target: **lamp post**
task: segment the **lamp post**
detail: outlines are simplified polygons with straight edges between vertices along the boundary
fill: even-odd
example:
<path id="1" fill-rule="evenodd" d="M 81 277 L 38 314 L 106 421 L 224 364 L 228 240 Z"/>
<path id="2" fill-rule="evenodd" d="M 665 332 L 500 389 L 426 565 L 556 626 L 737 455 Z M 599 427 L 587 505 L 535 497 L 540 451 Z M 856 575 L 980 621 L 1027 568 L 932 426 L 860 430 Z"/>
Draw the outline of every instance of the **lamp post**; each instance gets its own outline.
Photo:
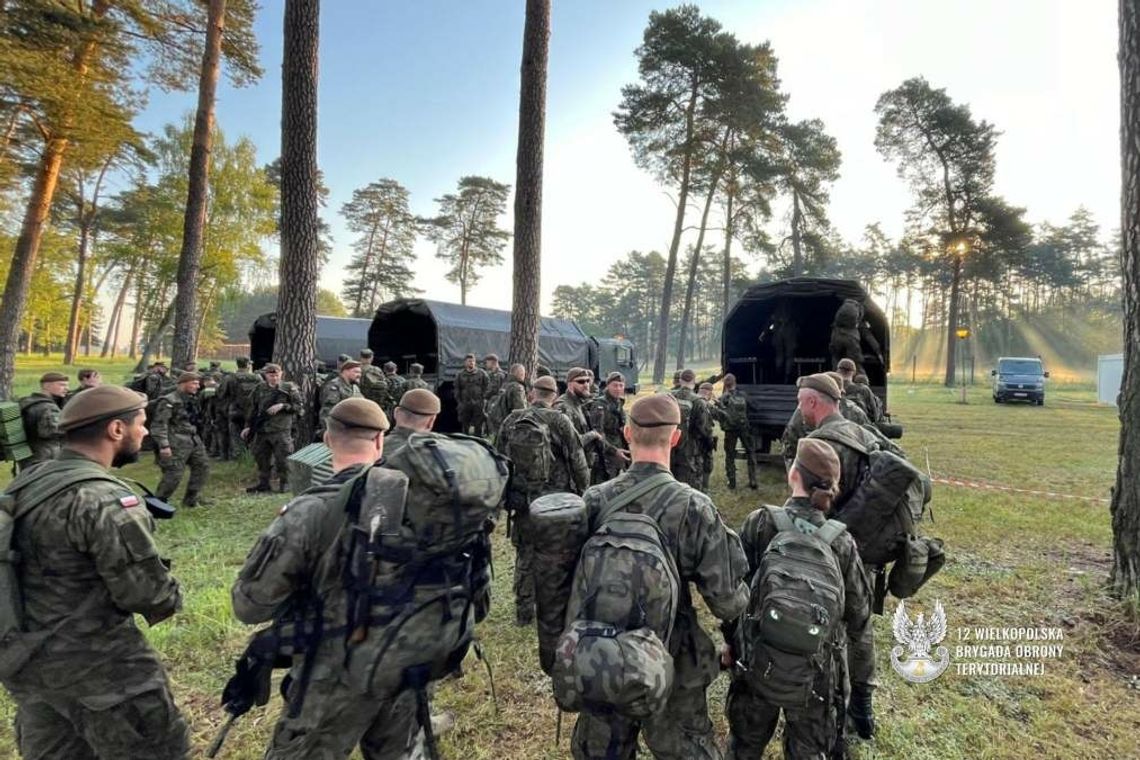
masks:
<path id="1" fill-rule="evenodd" d="M 958 346 L 957 350 L 958 356 L 958 363 L 961 368 L 961 380 L 960 385 L 961 391 L 960 404 L 967 404 L 966 375 L 966 369 L 964 361 L 964 348 L 966 339 L 970 337 L 970 331 L 968 327 L 959 327 L 956 332 L 958 340 Z"/>

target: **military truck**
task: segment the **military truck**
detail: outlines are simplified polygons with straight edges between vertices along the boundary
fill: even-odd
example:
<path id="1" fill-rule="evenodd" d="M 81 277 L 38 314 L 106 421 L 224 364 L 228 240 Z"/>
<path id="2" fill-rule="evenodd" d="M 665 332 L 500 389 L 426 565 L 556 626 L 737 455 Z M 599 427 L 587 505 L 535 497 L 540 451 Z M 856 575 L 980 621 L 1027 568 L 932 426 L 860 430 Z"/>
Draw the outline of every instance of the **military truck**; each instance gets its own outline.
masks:
<path id="1" fill-rule="evenodd" d="M 485 354 L 494 353 L 501 358 L 505 370 L 509 352 L 511 312 L 423 299 L 399 299 L 379 306 L 368 332 L 368 347 L 374 351 L 374 363 L 394 362 L 403 375 L 411 363 L 423 364 L 425 381 L 436 390 L 442 401 L 442 412 L 437 422 L 437 430 L 458 430 L 453 380 L 463 367 L 466 354 L 475 353 L 480 367 Z M 585 334 L 575 322 L 543 316 L 540 320 L 538 362 L 548 368 L 563 389 L 567 370 L 577 366 L 590 368 L 602 380 L 609 372 L 618 371 L 626 377 L 626 393 L 636 393 L 638 388 L 637 359 L 634 344 L 623 338 L 596 338 Z"/>
<path id="2" fill-rule="evenodd" d="M 343 353 L 356 358 L 359 351 L 367 345 L 368 330 L 371 324 L 371 320 L 317 315 L 316 320 L 316 347 L 317 359 L 325 362 L 329 368 L 335 370 L 338 355 Z M 255 370 L 272 360 L 277 320 L 276 311 L 259 316 L 249 330 L 250 346 L 250 357 Z"/>
<path id="3" fill-rule="evenodd" d="M 797 278 L 751 286 L 729 310 L 722 332 L 722 372 L 735 374 L 739 388 L 748 396 L 748 416 L 760 455 L 769 453 L 772 442 L 780 437 L 797 404 L 797 377 L 834 369 L 840 353 L 854 351 L 857 342 L 861 369 L 867 375 L 871 389 L 887 409 L 887 379 L 890 369 L 890 340 L 888 319 L 859 283 L 853 281 L 815 278 Z M 836 318 L 848 325 L 852 316 L 855 326 L 838 331 L 842 334 L 837 339 Z M 897 437 L 902 433 L 897 425 L 887 425 L 888 436 Z"/>

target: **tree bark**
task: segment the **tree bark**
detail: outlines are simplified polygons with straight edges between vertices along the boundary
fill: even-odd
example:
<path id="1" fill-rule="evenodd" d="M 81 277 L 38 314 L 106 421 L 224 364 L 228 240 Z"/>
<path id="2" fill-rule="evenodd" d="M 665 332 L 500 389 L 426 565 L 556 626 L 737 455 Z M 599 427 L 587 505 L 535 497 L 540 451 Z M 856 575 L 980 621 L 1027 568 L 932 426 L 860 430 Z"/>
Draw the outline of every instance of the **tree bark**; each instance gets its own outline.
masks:
<path id="1" fill-rule="evenodd" d="M 793 247 L 793 277 L 802 277 L 804 274 L 804 264 L 801 239 L 802 213 L 800 206 L 798 190 L 793 189 L 793 211 L 791 235 Z"/>
<path id="2" fill-rule="evenodd" d="M 952 264 L 952 277 L 948 309 L 946 355 L 946 370 L 944 378 L 944 386 L 953 387 L 955 383 L 956 357 L 956 343 L 959 339 L 956 334 L 959 323 L 959 309 L 961 297 L 961 278 L 963 262 L 961 253 L 955 253 Z"/>
<path id="3" fill-rule="evenodd" d="M 196 330 L 199 322 L 197 311 L 197 290 L 199 285 L 204 232 L 207 209 L 210 155 L 217 87 L 221 68 L 221 51 L 226 5 L 226 0 L 209 0 L 206 41 L 202 59 L 197 108 L 190 159 L 187 203 L 185 212 L 182 244 L 177 275 L 174 330 L 172 342 L 172 367 L 181 367 L 194 359 Z"/>
<path id="4" fill-rule="evenodd" d="M 726 188 L 725 236 L 723 254 L 722 287 L 723 285 L 721 321 L 726 319 L 730 306 L 731 286 L 731 247 L 735 230 L 733 208 L 735 197 L 735 183 L 731 177 Z"/>
<path id="5" fill-rule="evenodd" d="M 161 319 L 145 342 L 141 356 L 134 369 L 134 373 L 140 373 L 146 370 L 153 354 L 161 356 L 161 346 L 165 333 L 169 328 L 173 320 L 175 307 L 172 301 L 166 308 Z M 172 362 L 171 371 L 175 373 L 179 372 L 179 367 Z"/>
<path id="6" fill-rule="evenodd" d="M 280 296 L 278 304 L 274 356 L 288 378 L 299 385 L 303 398 L 310 398 L 316 363 L 315 331 L 317 284 L 320 263 L 318 203 L 317 128 L 320 1 L 316 0 L 285 0 L 284 41 L 282 70 L 281 215 Z M 299 442 L 306 443 L 313 437 L 308 414 L 299 417 Z"/>
<path id="7" fill-rule="evenodd" d="M 719 182 L 720 172 L 716 171 L 712 177 L 702 215 L 698 236 L 689 270 L 680 329 L 676 369 L 684 369 L 686 338 L 689 333 L 689 324 L 692 318 L 692 305 L 698 269 L 709 215 Z"/>
<path id="8" fill-rule="evenodd" d="M 85 287 L 87 266 L 90 242 L 90 228 L 85 219 L 81 222 L 80 231 L 80 237 L 77 255 L 77 262 L 76 275 L 70 310 L 68 329 L 64 351 L 63 364 L 70 365 L 74 363 L 79 339 L 81 312 Z M 81 210 L 81 217 L 85 215 Z"/>
<path id="9" fill-rule="evenodd" d="M 1119 0 L 1119 64 L 1121 85 L 1122 231 L 1121 281 L 1124 318 L 1124 371 L 1119 402 L 1121 426 L 1117 475 L 1110 508 L 1113 528 L 1113 566 L 1110 576 L 1110 586 L 1116 595 L 1135 604 L 1140 603 L 1140 365 L 1140 212 L 1140 3 L 1136 0 Z"/>
<path id="10" fill-rule="evenodd" d="M 102 357 L 115 355 L 119 336 L 119 332 L 127 294 L 134 271 L 133 266 L 126 274 L 112 310 L 112 314 L 108 325 L 107 334 L 101 354 Z"/>
<path id="11" fill-rule="evenodd" d="M 692 157 L 695 113 L 699 94 L 699 81 L 694 77 L 691 88 L 689 101 L 686 107 L 686 130 L 682 162 L 682 173 L 673 232 L 667 263 L 658 320 L 658 330 L 656 352 L 654 361 L 653 382 L 659 385 L 664 379 L 670 324 L 670 315 L 673 293 L 673 285 L 677 264 L 677 257 L 682 235 L 690 182 Z"/>
<path id="12" fill-rule="evenodd" d="M 518 142 L 516 160 L 516 188 L 514 208 L 513 267 L 513 288 L 510 347 L 509 352 L 510 362 L 522 364 L 531 374 L 537 364 L 541 276 L 541 223 L 546 91 L 550 28 L 551 0 L 527 0 L 520 79 Z"/>

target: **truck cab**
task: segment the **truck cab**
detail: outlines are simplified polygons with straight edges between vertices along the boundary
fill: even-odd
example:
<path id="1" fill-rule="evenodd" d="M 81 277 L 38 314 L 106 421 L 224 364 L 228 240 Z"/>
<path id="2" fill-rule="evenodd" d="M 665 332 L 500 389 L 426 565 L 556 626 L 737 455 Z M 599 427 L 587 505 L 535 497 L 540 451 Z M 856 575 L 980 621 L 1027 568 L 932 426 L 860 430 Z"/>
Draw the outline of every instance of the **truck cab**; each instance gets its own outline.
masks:
<path id="1" fill-rule="evenodd" d="M 1040 406 L 1045 403 L 1045 379 L 1049 378 L 1049 373 L 1045 371 L 1040 357 L 999 357 L 996 368 L 991 371 L 993 399 L 996 404 L 1014 400 L 1028 401 Z"/>

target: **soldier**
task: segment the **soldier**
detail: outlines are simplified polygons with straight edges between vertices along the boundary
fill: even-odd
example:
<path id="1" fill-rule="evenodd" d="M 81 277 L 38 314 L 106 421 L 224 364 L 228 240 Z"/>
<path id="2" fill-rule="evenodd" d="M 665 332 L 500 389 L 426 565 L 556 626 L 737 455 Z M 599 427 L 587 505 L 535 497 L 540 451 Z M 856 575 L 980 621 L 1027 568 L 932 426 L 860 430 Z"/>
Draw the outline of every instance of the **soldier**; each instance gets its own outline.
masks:
<path id="1" fill-rule="evenodd" d="M 405 382 L 405 391 L 416 389 L 422 389 L 431 390 L 429 384 L 424 380 L 422 376 L 424 368 L 422 364 L 418 363 L 413 363 L 409 365 L 409 372 Z"/>
<path id="2" fill-rule="evenodd" d="M 602 435 L 601 443 L 603 450 L 596 459 L 593 471 L 592 483 L 596 485 L 614 478 L 626 469 L 630 460 L 623 432 L 627 422 L 624 409 L 625 391 L 624 376 L 619 372 L 614 371 L 607 376 L 603 393 L 593 401 L 589 409 L 590 427 Z"/>
<path id="3" fill-rule="evenodd" d="M 854 382 L 856 367 L 852 359 L 844 358 L 837 364 L 837 370 L 843 381 L 843 389 L 846 397 L 863 411 L 871 423 L 878 423 L 881 418 L 881 406 L 878 399 L 867 385 Z"/>
<path id="4" fill-rule="evenodd" d="M 842 416 L 847 419 L 859 425 L 871 425 L 870 420 L 861 407 L 848 397 L 845 388 L 844 378 L 838 371 L 829 371 L 824 373 L 832 378 L 835 382 L 840 391 L 841 396 L 839 409 Z"/>
<path id="5" fill-rule="evenodd" d="M 541 364 L 537 364 L 535 370 L 535 378 L 547 376 L 554 377 L 550 369 Z"/>
<path id="6" fill-rule="evenodd" d="M 222 368 L 221 361 L 214 360 L 209 362 L 209 367 L 206 373 L 214 378 L 218 382 L 220 383 L 221 378 L 226 374 Z"/>
<path id="7" fill-rule="evenodd" d="M 227 434 L 224 438 L 221 451 L 222 458 L 228 460 L 240 454 L 243 448 L 241 432 L 246 426 L 246 415 L 250 399 L 255 388 L 262 383 L 262 379 L 255 373 L 250 370 L 250 358 L 242 356 L 236 359 L 237 372 L 226 375 L 218 391 L 216 405 L 221 413 L 225 414 L 227 422 Z"/>
<path id="8" fill-rule="evenodd" d="M 715 460 L 715 454 L 718 444 L 718 438 L 714 435 L 711 439 L 711 445 L 704 453 L 702 464 L 702 471 L 701 490 L 707 494 L 709 488 L 709 481 L 714 468 Z M 713 393 L 714 388 L 712 382 L 702 382 L 698 389 L 698 396 L 707 402 L 711 418 L 716 420 L 716 408 Z"/>
<path id="9" fill-rule="evenodd" d="M 170 376 L 169 371 L 164 362 L 156 361 L 152 365 L 145 382 L 145 393 L 150 401 L 155 401 L 162 396 L 172 392 L 176 384 Z"/>
<path id="10" fill-rule="evenodd" d="M 137 460 L 146 431 L 143 420 L 147 397 L 126 388 L 105 385 L 80 394 L 59 416 L 65 442 L 59 458 L 22 473 L 5 490 L 15 520 L 11 547 L 22 559 L 14 568 L 22 602 L 23 626 L 17 637 L 44 637 L 28 659 L 3 682 L 16 702 L 15 737 L 22 757 L 65 760 L 80 758 L 147 758 L 174 760 L 189 757 L 188 728 L 174 703 L 162 663 L 134 622 L 133 614 L 141 614 L 152 627 L 181 609 L 181 593 L 152 539 L 153 522 L 136 494 L 107 471 Z"/>
<path id="11" fill-rule="evenodd" d="M 195 397 L 199 390 L 200 376 L 195 373 L 184 372 L 179 376 L 176 390 L 160 398 L 155 407 L 153 428 L 151 434 L 156 446 L 162 477 L 155 494 L 162 500 L 169 500 L 178 487 L 185 469 L 189 464 L 190 472 L 182 505 L 189 508 L 198 506 L 200 493 L 205 486 L 209 472 L 209 463 L 199 425 L 200 410 Z"/>
<path id="12" fill-rule="evenodd" d="M 332 454 L 333 477 L 327 482 L 309 489 L 288 503 L 254 546 L 232 590 L 234 613 L 243 623 L 254 624 L 272 620 L 288 603 L 301 600 L 310 589 L 340 589 L 340 571 L 322 566 L 340 532 L 324 528 L 333 519 L 338 527 L 344 519 L 336 514 L 341 486 L 382 458 L 385 446 L 384 433 L 390 425 L 379 405 L 358 396 L 336 403 L 322 415 L 326 430 L 323 437 Z M 382 702 L 366 699 L 346 686 L 345 663 L 350 662 L 342 649 L 346 636 L 326 638 L 315 656 L 324 661 L 314 666 L 311 680 L 300 676 L 301 664 L 295 664 L 291 689 L 295 690 L 307 681 L 306 692 L 299 714 L 291 718 L 288 710 L 282 712 L 265 755 L 266 759 L 347 758 L 357 744 L 363 756 L 372 760 L 398 760 L 415 750 L 419 732 L 414 691 L 403 691 L 397 698 Z M 359 373 L 359 365 L 351 360 L 342 365 L 340 381 L 356 386 L 343 378 L 348 364 Z"/>
<path id="13" fill-rule="evenodd" d="M 757 489 L 755 450 L 747 414 L 748 404 L 746 395 L 738 388 L 735 375 L 729 373 L 724 376 L 723 381 L 724 390 L 715 407 L 719 410 L 719 421 L 725 436 L 724 454 L 728 489 L 736 489 L 736 450 L 738 442 L 745 448 L 749 485 L 750 489 Z"/>
<path id="14" fill-rule="evenodd" d="M 385 410 L 387 414 L 392 410 L 402 397 L 406 389 L 406 379 L 400 376 L 397 372 L 397 366 L 393 361 L 388 361 L 383 366 L 383 371 L 385 379 L 388 385 L 388 391 L 389 405 Z"/>
<path id="15" fill-rule="evenodd" d="M 488 385 L 485 393 L 484 402 L 485 409 L 489 407 L 495 400 L 507 380 L 508 374 L 500 367 L 498 354 L 488 353 L 484 358 L 484 369 L 488 377 Z"/>
<path id="16" fill-rule="evenodd" d="M 873 433 L 840 415 L 841 392 L 834 379 L 827 372 L 799 378 L 798 406 L 805 424 L 813 431 L 809 437 L 819 434 L 822 428 L 826 427 L 854 441 L 861 442 L 866 450 L 872 450 L 880 444 Z M 875 732 L 872 694 L 877 685 L 873 627 L 869 624 L 861 631 L 851 631 L 847 655 L 851 695 L 848 711 L 860 737 L 870 740 Z M 840 462 L 840 477 L 833 512 L 839 513 L 858 484 L 867 465 L 867 455 L 855 448 L 835 441 L 829 437 L 824 440 L 833 448 Z M 882 567 L 865 567 L 868 576 L 882 573 Z"/>
<path id="17" fill-rule="evenodd" d="M 287 458 L 294 451 L 293 422 L 303 407 L 300 391 L 291 383 L 281 383 L 282 370 L 279 365 L 271 363 L 261 368 L 265 382 L 254 390 L 246 416 L 249 425 L 241 432 L 242 440 L 252 440 L 251 448 L 258 468 L 258 484 L 246 488 L 247 493 L 270 492 L 271 469 L 276 469 L 280 492 L 285 492 L 288 484 Z"/>
<path id="18" fill-rule="evenodd" d="M 601 439 L 601 433 L 592 429 L 588 417 L 588 409 L 594 400 L 590 390 L 591 375 L 588 369 L 575 367 L 568 370 L 566 392 L 559 396 L 553 405 L 555 409 L 567 415 L 581 440 L 588 466 L 592 469 L 597 458 L 599 448 L 598 443 Z"/>
<path id="19" fill-rule="evenodd" d="M 68 376 L 57 372 L 48 372 L 40 377 L 40 391 L 20 399 L 19 403 L 24 430 L 32 456 L 20 463 L 21 470 L 43 461 L 55 459 L 59 452 L 62 438 L 58 424 L 60 411 L 68 391 Z"/>
<path id="20" fill-rule="evenodd" d="M 441 406 L 439 398 L 429 390 L 416 388 L 405 392 L 394 410 L 395 427 L 385 435 L 385 450 L 390 454 L 402 447 L 412 433 L 426 433 L 432 431 L 437 416 L 440 412 Z"/>
<path id="21" fill-rule="evenodd" d="M 340 369 L 338 374 L 325 383 L 320 390 L 320 403 L 318 435 L 324 432 L 328 415 L 339 402 L 349 398 L 357 397 L 362 395 L 358 385 L 362 372 L 361 364 L 350 358 L 340 364 Z"/>
<path id="22" fill-rule="evenodd" d="M 465 358 L 464 369 L 457 374 L 455 381 L 455 394 L 461 433 L 479 436 L 484 435 L 484 400 L 489 382 L 489 379 L 485 371 L 477 367 L 475 355 L 468 353 Z"/>
<path id="23" fill-rule="evenodd" d="M 854 539 L 844 531 L 829 543 L 844 584 L 842 619 L 830 621 L 833 626 L 818 659 L 824 669 L 812 685 L 812 695 L 800 709 L 785 708 L 784 751 L 785 758 L 823 758 L 832 756 L 833 748 L 843 750 L 839 739 L 845 717 L 842 704 L 845 649 L 848 635 L 861 633 L 870 618 L 870 591 Z M 840 463 L 833 449 L 823 442 L 808 438 L 801 440 L 787 478 L 792 494 L 782 508 L 794 530 L 813 532 L 824 525 L 840 480 Z M 734 672 L 726 708 L 730 728 L 729 753 L 732 758 L 761 758 L 777 726 L 781 707 L 767 700 L 752 677 Z M 759 508 L 747 516 L 740 535 L 749 568 L 747 581 L 751 587 L 753 576 L 760 570 L 770 543 L 780 530 L 773 508 Z M 722 665 L 732 668 L 739 653 L 726 643 L 722 656 Z M 739 641 L 738 620 L 723 627 L 726 642 Z"/>
<path id="24" fill-rule="evenodd" d="M 516 410 L 525 408 L 527 404 L 526 373 L 525 367 L 519 363 L 510 366 L 510 372 L 499 393 L 487 406 L 487 425 L 489 434 L 493 440 L 497 440 L 502 423 L 510 413 Z"/>
<path id="25" fill-rule="evenodd" d="M 671 456 L 674 478 L 700 490 L 703 478 L 704 459 L 713 446 L 713 424 L 712 415 L 708 403 L 694 392 L 695 374 L 692 369 L 684 369 L 678 379 L 681 387 L 669 393 L 677 400 L 682 412 L 682 435 L 680 445 L 672 449 Z"/>
<path id="26" fill-rule="evenodd" d="M 516 623 L 521 626 L 530 625 L 534 621 L 535 609 L 533 566 L 533 547 L 530 541 L 526 511 L 531 501 L 546 493 L 567 492 L 582 493 L 589 484 L 589 472 L 579 437 L 566 415 L 551 408 L 557 394 L 557 384 L 551 376 L 544 376 L 535 380 L 531 393 L 531 406 L 514 411 L 504 420 L 496 444 L 498 450 L 512 459 L 514 471 L 507 493 L 507 508 L 512 514 L 510 537 L 516 549 L 514 583 Z M 542 440 L 549 441 L 550 451 L 537 450 Z"/>
<path id="27" fill-rule="evenodd" d="M 375 402 L 387 412 L 391 403 L 392 393 L 384 371 L 379 367 L 373 364 L 374 355 L 371 349 L 364 348 L 360 352 L 360 374 L 359 383 L 361 395 Z M 339 366 L 343 367 L 343 361 Z"/>
<path id="28" fill-rule="evenodd" d="M 672 379 L 672 385 L 670 391 L 674 391 L 678 390 L 682 387 L 681 380 L 682 370 L 678 370 L 674 372 Z"/>
<path id="29" fill-rule="evenodd" d="M 735 620 L 743 611 L 748 599 L 748 588 L 742 581 L 746 565 L 738 536 L 724 525 L 713 502 L 705 495 L 671 478 L 632 502 L 624 509 L 654 518 L 665 537 L 664 545 L 671 550 L 681 582 L 681 596 L 669 646 L 675 671 L 673 688 L 664 710 L 639 723 L 616 715 L 598 715 L 585 711 L 580 714 L 573 733 L 572 750 L 574 758 L 632 758 L 636 752 L 639 731 L 654 758 L 684 760 L 720 759 L 707 704 L 707 687 L 718 674 L 717 647 L 700 626 L 689 590 L 692 581 L 714 615 L 721 620 Z M 670 394 L 643 397 L 632 405 L 625 434 L 630 446 L 632 464 L 628 471 L 608 482 L 588 489 L 584 497 L 592 530 L 609 500 L 655 475 L 669 472 L 670 451 L 680 440 L 681 409 Z"/>
<path id="30" fill-rule="evenodd" d="M 84 391 L 102 385 L 101 373 L 96 369 L 92 368 L 83 368 L 77 374 L 77 378 L 79 383 L 78 387 L 69 391 L 65 398 L 65 404 L 69 401 L 76 395 Z"/>
<path id="31" fill-rule="evenodd" d="M 879 398 L 870 387 L 869 380 L 866 374 L 858 373 L 853 376 L 852 381 L 854 385 L 864 388 L 867 392 L 865 394 L 857 389 L 856 392 L 864 395 L 871 407 L 871 411 L 867 415 L 876 423 L 883 421 L 885 411 Z"/>
<path id="32" fill-rule="evenodd" d="M 217 403 L 217 382 L 214 376 L 209 374 L 202 374 L 201 379 L 201 389 L 198 395 L 198 401 L 200 408 L 200 429 L 208 454 L 213 457 L 219 456 L 219 442 L 215 425 L 215 411 Z"/>

